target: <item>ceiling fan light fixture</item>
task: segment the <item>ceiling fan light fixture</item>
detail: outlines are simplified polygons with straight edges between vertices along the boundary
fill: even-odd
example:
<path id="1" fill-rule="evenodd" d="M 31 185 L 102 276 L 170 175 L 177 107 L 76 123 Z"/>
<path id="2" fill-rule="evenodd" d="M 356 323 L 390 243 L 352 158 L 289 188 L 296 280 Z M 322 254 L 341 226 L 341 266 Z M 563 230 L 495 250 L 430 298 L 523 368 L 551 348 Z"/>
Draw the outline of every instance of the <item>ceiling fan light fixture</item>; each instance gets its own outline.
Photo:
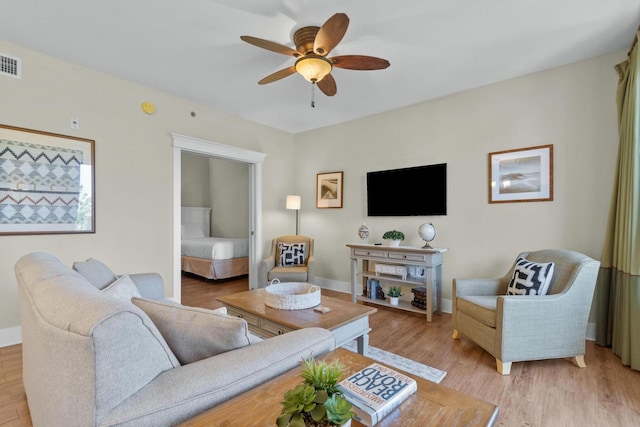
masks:
<path id="1" fill-rule="evenodd" d="M 309 55 L 296 60 L 295 67 L 296 71 L 304 77 L 308 82 L 319 82 L 328 74 L 332 71 L 333 66 L 329 60 L 321 56 Z"/>

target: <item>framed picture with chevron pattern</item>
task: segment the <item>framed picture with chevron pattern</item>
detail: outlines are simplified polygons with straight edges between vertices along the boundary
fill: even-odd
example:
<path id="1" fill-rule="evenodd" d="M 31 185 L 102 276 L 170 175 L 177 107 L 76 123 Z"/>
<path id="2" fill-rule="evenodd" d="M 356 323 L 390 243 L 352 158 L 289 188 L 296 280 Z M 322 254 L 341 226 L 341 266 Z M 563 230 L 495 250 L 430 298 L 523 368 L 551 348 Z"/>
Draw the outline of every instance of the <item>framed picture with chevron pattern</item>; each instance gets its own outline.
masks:
<path id="1" fill-rule="evenodd" d="M 22 128 L 0 124 L 0 235 L 43 234 L 95 233 L 95 177 L 94 140 Z"/>

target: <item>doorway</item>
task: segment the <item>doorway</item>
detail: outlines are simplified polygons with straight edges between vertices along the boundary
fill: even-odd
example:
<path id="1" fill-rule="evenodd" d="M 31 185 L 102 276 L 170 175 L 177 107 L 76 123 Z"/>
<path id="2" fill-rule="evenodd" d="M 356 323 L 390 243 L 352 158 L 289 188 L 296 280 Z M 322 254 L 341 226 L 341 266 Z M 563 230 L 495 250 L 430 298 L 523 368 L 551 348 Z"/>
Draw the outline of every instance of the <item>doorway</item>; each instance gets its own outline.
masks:
<path id="1" fill-rule="evenodd" d="M 173 287 L 173 299 L 180 303 L 181 299 L 181 200 L 181 157 L 184 152 L 247 163 L 249 167 L 249 289 L 257 289 L 257 274 L 258 262 L 262 257 L 262 167 L 266 154 L 249 150 L 173 133 L 172 132 L 173 160 Z"/>

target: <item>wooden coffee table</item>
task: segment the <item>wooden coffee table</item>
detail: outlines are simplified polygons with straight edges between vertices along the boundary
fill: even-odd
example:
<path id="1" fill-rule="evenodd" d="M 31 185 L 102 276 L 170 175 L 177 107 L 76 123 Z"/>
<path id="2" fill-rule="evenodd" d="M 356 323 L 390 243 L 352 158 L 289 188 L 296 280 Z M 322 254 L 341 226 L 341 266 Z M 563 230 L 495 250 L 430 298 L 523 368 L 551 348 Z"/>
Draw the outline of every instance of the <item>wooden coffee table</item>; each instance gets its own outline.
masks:
<path id="1" fill-rule="evenodd" d="M 264 302 L 265 289 L 257 289 L 223 296 L 216 299 L 226 306 L 229 314 L 246 320 L 251 331 L 256 334 L 267 338 L 295 330 L 311 327 L 321 327 L 332 331 L 336 339 L 336 346 L 338 347 L 356 338 L 358 346 L 358 353 L 366 355 L 368 350 L 369 316 L 378 310 L 368 306 L 321 295 L 321 304 L 332 309 L 329 313 L 319 313 L 312 308 L 300 310 L 284 310 L 276 309 L 266 306 Z"/>
<path id="2" fill-rule="evenodd" d="M 415 379 L 418 385 L 417 391 L 376 425 L 377 427 L 446 426 L 493 426 L 498 418 L 498 407 L 476 398 L 398 370 Z M 280 403 L 283 399 L 284 393 L 301 383 L 300 369 L 296 368 L 251 390 L 239 395 L 184 423 L 183 427 L 228 426 L 274 426 L 281 409 Z M 375 361 L 344 349 L 339 348 L 320 358 L 330 360 L 338 358 L 348 376 Z M 361 426 L 357 421 L 352 420 L 352 426 Z"/>

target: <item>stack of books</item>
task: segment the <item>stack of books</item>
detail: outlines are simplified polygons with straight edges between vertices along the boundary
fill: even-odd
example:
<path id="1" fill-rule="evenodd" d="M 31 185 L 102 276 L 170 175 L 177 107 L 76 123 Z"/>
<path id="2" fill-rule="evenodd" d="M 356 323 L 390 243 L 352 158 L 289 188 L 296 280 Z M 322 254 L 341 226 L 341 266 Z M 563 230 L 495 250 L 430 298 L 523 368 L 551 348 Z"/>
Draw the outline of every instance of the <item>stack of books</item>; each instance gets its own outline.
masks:
<path id="1" fill-rule="evenodd" d="M 412 305 L 418 307 L 422 309 L 426 309 L 427 307 L 426 294 L 426 288 L 424 287 L 415 287 L 411 290 L 414 295 L 414 299 L 411 302 Z"/>
<path id="2" fill-rule="evenodd" d="M 367 281 L 366 288 L 364 292 L 365 297 L 372 299 L 376 299 L 378 298 L 379 290 L 381 290 L 379 280 L 373 279 L 368 279 Z"/>
<path id="3" fill-rule="evenodd" d="M 417 390 L 417 384 L 415 380 L 392 369 L 382 365 L 374 363 L 343 380 L 338 385 L 339 389 L 343 392 L 344 396 L 352 405 L 352 410 L 355 414 L 355 419 L 366 426 L 374 426 L 385 416 L 390 413 Z"/>

